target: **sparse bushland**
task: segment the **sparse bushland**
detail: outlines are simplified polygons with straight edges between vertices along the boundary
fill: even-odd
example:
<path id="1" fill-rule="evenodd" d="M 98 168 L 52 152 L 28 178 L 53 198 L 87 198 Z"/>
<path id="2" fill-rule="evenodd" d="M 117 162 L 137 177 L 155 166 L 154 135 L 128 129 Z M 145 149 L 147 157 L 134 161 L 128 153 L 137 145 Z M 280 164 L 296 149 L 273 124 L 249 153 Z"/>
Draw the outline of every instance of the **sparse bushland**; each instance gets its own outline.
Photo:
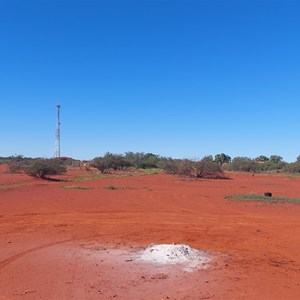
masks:
<path id="1" fill-rule="evenodd" d="M 136 168 L 146 169 L 149 168 L 158 168 L 159 166 L 160 160 L 163 159 L 159 156 L 152 153 L 147 153 L 139 152 L 133 153 L 135 152 L 126 152 L 124 156 L 125 160 L 130 163 L 130 165 Z"/>
<path id="2" fill-rule="evenodd" d="M 289 164 L 285 164 L 283 168 L 283 172 L 290 173 L 300 173 L 300 161 L 297 161 Z"/>
<path id="3" fill-rule="evenodd" d="M 33 160 L 32 158 L 28 158 L 23 156 L 24 155 L 14 155 L 16 156 L 11 156 L 1 160 L 8 165 L 10 173 L 24 173 L 25 171 L 25 170 Z"/>
<path id="4" fill-rule="evenodd" d="M 28 175 L 39 178 L 43 179 L 47 179 L 47 176 L 52 175 L 59 175 L 65 173 L 67 170 L 66 166 L 63 163 L 63 162 L 57 159 L 38 159 L 33 161 L 29 164 L 29 165 L 25 170 Z"/>
<path id="5" fill-rule="evenodd" d="M 152 153 L 135 152 L 127 152 L 124 154 L 113 154 L 108 152 L 103 157 L 96 157 L 90 161 L 89 166 L 96 168 L 104 175 L 97 174 L 86 178 L 90 179 L 105 176 L 113 171 L 138 170 L 143 170 L 147 173 L 157 173 L 161 170 L 169 174 L 199 178 L 219 178 L 224 177 L 223 171 L 245 172 L 258 173 L 292 173 L 296 174 L 300 173 L 300 155 L 294 163 L 283 162 L 281 155 L 272 155 L 268 158 L 267 156 L 261 155 L 254 159 L 247 157 L 236 157 L 232 159 L 229 155 L 222 153 L 215 155 L 214 160 L 212 156 L 207 156 L 197 161 L 186 159 L 175 159 L 168 157 L 159 156 Z M 80 166 L 80 161 L 65 157 L 55 159 L 28 158 L 21 155 L 6 157 L 0 157 L 0 162 L 8 165 L 11 173 L 27 173 L 32 176 L 43 178 L 47 176 L 60 174 L 65 172 L 66 166 Z M 54 160 L 57 167 L 53 170 Z M 37 171 L 38 165 L 42 170 Z M 131 172 L 127 176 L 134 176 Z M 86 179 L 77 179 L 81 181 Z"/>
<path id="6" fill-rule="evenodd" d="M 34 162 L 37 161 L 45 161 L 54 160 L 52 159 L 33 158 L 25 157 L 22 155 L 13 155 L 15 156 L 4 157 L 0 157 L 0 163 L 2 163 L 7 164 L 10 173 L 28 173 L 28 169 L 30 169 Z M 59 158 L 55 158 L 55 160 L 59 162 L 60 165 L 69 166 L 79 166 L 80 162 L 81 161 L 70 158 L 66 157 L 65 157 L 61 157 Z"/>
<path id="7" fill-rule="evenodd" d="M 159 167 L 165 171 L 166 173 L 171 174 L 178 174 L 178 169 L 181 162 L 181 160 L 177 159 L 168 158 L 164 158 L 160 160 Z"/>
<path id="8" fill-rule="evenodd" d="M 225 178 L 224 174 L 219 164 L 214 161 L 212 156 L 206 156 L 200 160 L 196 161 L 192 161 L 187 159 L 181 160 L 177 160 L 167 159 L 162 166 L 162 167 L 167 173 L 197 178 Z"/>
<path id="9" fill-rule="evenodd" d="M 97 157 L 92 160 L 90 165 L 98 169 L 101 173 L 106 174 L 110 172 L 110 170 L 124 170 L 129 168 L 153 170 L 154 168 L 156 174 L 158 172 L 158 168 L 163 169 L 166 173 L 197 178 L 219 178 L 224 177 L 223 171 L 221 170 L 220 163 L 215 162 L 212 156 L 207 156 L 198 161 L 193 161 L 186 159 L 175 159 L 163 157 L 149 153 L 139 153 L 127 152 L 123 157 L 123 155 L 107 153 L 102 157 Z M 227 155 L 224 159 L 226 162 L 229 158 Z"/>
<path id="10" fill-rule="evenodd" d="M 123 170 L 128 168 L 133 165 L 123 157 L 125 156 L 118 154 L 113 154 L 108 152 L 102 157 L 97 157 L 92 160 L 90 164 L 93 167 L 98 169 L 101 173 L 105 174 L 109 173 L 109 169 L 116 170 Z"/>
<path id="11" fill-rule="evenodd" d="M 257 167 L 257 172 L 267 173 L 272 172 L 285 172 L 285 169 L 288 164 L 285 162 L 280 161 L 276 163 L 274 161 L 270 160 L 263 163 L 259 163 Z"/>
<path id="12" fill-rule="evenodd" d="M 287 172 L 290 165 L 292 166 L 293 164 L 289 164 L 285 162 L 283 162 L 281 156 L 273 155 L 269 158 L 265 156 L 261 155 L 255 159 L 252 159 L 248 157 L 236 157 L 229 163 L 224 165 L 222 169 L 229 171 L 238 171 L 255 173 L 278 172 Z"/>
<path id="13" fill-rule="evenodd" d="M 108 152 L 102 157 L 96 157 L 91 161 L 90 165 L 93 167 L 98 169 L 101 173 L 106 174 L 110 172 L 110 170 L 125 170 L 130 168 L 141 169 L 148 169 L 159 168 L 159 164 L 162 158 L 154 154 L 150 153 L 146 153 L 136 152 L 138 153 L 130 152 L 126 152 L 125 155 L 117 154 L 113 154 Z"/>
<path id="14" fill-rule="evenodd" d="M 246 157 L 236 157 L 232 160 L 233 161 L 225 166 L 224 165 L 224 169 L 230 171 L 234 171 L 253 172 L 257 172 L 258 167 L 258 163 L 254 160 L 250 158 Z"/>

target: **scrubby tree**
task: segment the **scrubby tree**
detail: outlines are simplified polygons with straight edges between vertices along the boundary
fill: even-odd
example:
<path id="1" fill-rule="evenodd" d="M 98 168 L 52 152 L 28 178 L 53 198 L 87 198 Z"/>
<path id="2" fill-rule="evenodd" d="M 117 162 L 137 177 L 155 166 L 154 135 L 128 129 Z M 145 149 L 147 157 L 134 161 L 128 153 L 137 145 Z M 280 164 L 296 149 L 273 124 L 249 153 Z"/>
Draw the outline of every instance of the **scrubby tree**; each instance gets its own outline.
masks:
<path id="1" fill-rule="evenodd" d="M 226 165 L 226 169 L 230 171 L 237 171 L 252 172 L 256 172 L 258 167 L 258 163 L 250 158 L 246 157 L 235 157 L 230 164 L 229 163 L 227 167 Z"/>
<path id="2" fill-rule="evenodd" d="M 205 157 L 198 161 L 194 162 L 192 166 L 193 170 L 193 174 L 196 178 L 209 177 L 216 177 L 216 176 L 221 174 L 222 172 L 219 164 L 214 161 L 212 156 L 205 156 Z"/>
<path id="3" fill-rule="evenodd" d="M 26 172 L 28 175 L 44 179 L 46 179 L 46 176 L 53 175 L 57 175 L 65 173 L 67 170 L 66 166 L 60 161 L 56 159 L 38 159 L 33 161 L 32 161 L 26 169 Z"/>
<path id="4" fill-rule="evenodd" d="M 131 166 L 132 164 L 123 157 L 125 156 L 118 154 L 113 154 L 108 152 L 102 157 L 97 157 L 92 160 L 90 165 L 93 167 L 97 168 L 99 170 L 103 173 L 108 173 L 109 169 L 118 170 L 122 170 L 127 168 Z"/>
<path id="5" fill-rule="evenodd" d="M 274 163 L 278 163 L 282 161 L 283 158 L 281 156 L 277 155 L 271 155 L 270 157 L 270 161 Z"/>
<path id="6" fill-rule="evenodd" d="M 259 155 L 261 156 L 258 156 L 255 160 L 259 162 L 265 162 L 269 161 L 269 158 L 263 155 Z"/>
<path id="7" fill-rule="evenodd" d="M 11 173 L 21 173 L 25 171 L 29 164 L 32 160 L 31 158 L 27 158 L 22 155 L 14 155 L 16 156 L 11 156 L 6 159 L 6 162 L 8 166 Z"/>
<path id="8" fill-rule="evenodd" d="M 214 161 L 212 156 L 207 156 L 198 161 L 193 161 L 186 159 L 179 160 L 179 159 L 175 160 L 171 159 L 166 159 L 162 165 L 164 170 L 168 173 L 172 174 L 176 174 L 181 176 L 185 176 L 199 178 L 215 178 L 224 177 L 223 173 L 219 165 Z"/>
<path id="9" fill-rule="evenodd" d="M 105 154 L 103 158 L 107 163 L 109 167 L 110 168 L 114 170 L 122 170 L 127 168 L 131 166 L 131 164 L 120 154 L 113 154 L 108 152 L 108 153 Z"/>
<path id="10" fill-rule="evenodd" d="M 222 153 L 215 155 L 215 157 L 214 161 L 222 167 L 222 166 L 224 163 L 228 163 L 231 162 L 231 158 L 230 156 L 223 153 Z"/>
<path id="11" fill-rule="evenodd" d="M 177 175 L 186 176 L 192 176 L 193 168 L 193 162 L 187 159 L 182 159 L 184 160 L 180 160 L 180 162 L 178 164 Z"/>
<path id="12" fill-rule="evenodd" d="M 134 166 L 136 166 L 136 162 L 140 160 L 140 156 L 139 154 L 141 153 L 137 153 L 130 151 L 128 152 L 126 152 L 124 156 L 124 157 L 126 160 L 127 161 Z"/>
<path id="13" fill-rule="evenodd" d="M 163 158 L 165 159 L 161 159 L 160 162 L 159 167 L 163 169 L 166 173 L 171 174 L 178 174 L 178 170 L 181 160 L 177 159 L 167 158 Z"/>
<path id="14" fill-rule="evenodd" d="M 126 161 L 127 161 L 133 166 L 136 168 L 144 168 L 142 169 L 151 168 L 157 168 L 159 163 L 161 159 L 159 156 L 152 153 L 147 153 L 139 152 L 133 153 L 135 152 L 126 152 L 124 157 Z"/>
<path id="15" fill-rule="evenodd" d="M 102 173 L 108 173 L 108 171 L 110 167 L 107 161 L 102 157 L 96 157 L 90 162 L 90 166 L 95 168 L 97 169 Z"/>
<path id="16" fill-rule="evenodd" d="M 137 167 L 145 169 L 148 168 L 157 168 L 159 160 L 159 156 L 152 153 L 147 153 L 144 155 L 143 156 L 141 161 Z"/>
<path id="17" fill-rule="evenodd" d="M 274 163 L 274 162 L 270 160 L 263 163 L 258 164 L 257 167 L 257 172 L 275 172 L 273 171 L 279 172 L 285 168 L 287 164 L 287 163 L 281 161 L 281 162 Z"/>

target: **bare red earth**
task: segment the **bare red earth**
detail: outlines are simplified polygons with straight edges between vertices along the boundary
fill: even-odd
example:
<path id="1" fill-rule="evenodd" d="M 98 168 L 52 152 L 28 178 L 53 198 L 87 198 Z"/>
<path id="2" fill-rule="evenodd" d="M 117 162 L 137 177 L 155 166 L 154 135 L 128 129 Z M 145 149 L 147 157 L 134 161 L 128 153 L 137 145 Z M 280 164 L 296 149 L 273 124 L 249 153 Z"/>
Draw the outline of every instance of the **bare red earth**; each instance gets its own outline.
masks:
<path id="1" fill-rule="evenodd" d="M 0 186 L 11 185 L 6 189 L 0 188 L 0 299 L 284 299 L 300 299 L 300 205 L 229 201 L 224 199 L 224 195 L 272 192 L 276 196 L 300 198 L 300 178 L 274 175 L 229 174 L 229 180 L 191 180 L 163 174 L 100 179 L 75 182 L 53 182 L 35 179 L 24 175 L 5 174 L 2 166 L 0 177 Z M 214 257 L 209 268 L 187 272 L 176 266 L 161 267 L 135 261 L 136 252 L 151 244 L 183 243 L 197 249 L 209 251 Z M 87 176 L 88 171 L 72 170 L 65 178 L 72 180 L 73 176 L 80 173 Z M 91 188 L 86 190 L 63 188 L 72 184 Z M 117 190 L 104 189 L 110 185 L 123 187 Z"/>

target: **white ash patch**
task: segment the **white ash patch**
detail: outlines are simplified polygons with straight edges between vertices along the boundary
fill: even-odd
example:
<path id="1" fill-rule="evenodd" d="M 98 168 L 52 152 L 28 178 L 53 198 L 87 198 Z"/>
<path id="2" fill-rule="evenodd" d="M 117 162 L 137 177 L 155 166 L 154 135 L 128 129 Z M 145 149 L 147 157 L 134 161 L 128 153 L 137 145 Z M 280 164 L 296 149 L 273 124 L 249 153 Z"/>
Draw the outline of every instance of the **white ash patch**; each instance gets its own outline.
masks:
<path id="1" fill-rule="evenodd" d="M 184 270 L 189 271 L 196 269 L 203 268 L 207 268 L 207 265 L 210 260 L 210 255 L 203 251 L 198 250 L 194 249 L 187 245 L 183 244 L 159 244 L 157 245 L 152 245 L 148 247 L 144 250 L 138 252 L 137 260 L 159 265 L 170 265 L 180 264 L 184 266 Z"/>

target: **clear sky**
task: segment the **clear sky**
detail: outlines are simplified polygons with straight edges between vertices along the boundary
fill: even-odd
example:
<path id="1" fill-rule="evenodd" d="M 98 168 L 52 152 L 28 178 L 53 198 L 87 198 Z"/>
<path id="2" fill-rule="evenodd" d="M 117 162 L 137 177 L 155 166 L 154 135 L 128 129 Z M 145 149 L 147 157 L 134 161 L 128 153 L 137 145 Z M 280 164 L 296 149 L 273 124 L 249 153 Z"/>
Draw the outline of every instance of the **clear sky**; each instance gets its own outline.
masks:
<path id="1" fill-rule="evenodd" d="M 170 1 L 28 1 L 24 0 L 10 1 L 0 0 L 0 156 L 19 154 L 35 157 L 53 157 L 55 149 L 56 104 L 61 103 L 61 155 L 82 159 L 90 159 L 108 152 L 123 153 L 127 151 L 156 153 L 164 156 L 198 158 L 208 154 L 214 155 L 223 152 L 233 157 L 238 156 L 280 155 L 287 161 L 294 161 L 300 152 L 300 1 Z"/>

